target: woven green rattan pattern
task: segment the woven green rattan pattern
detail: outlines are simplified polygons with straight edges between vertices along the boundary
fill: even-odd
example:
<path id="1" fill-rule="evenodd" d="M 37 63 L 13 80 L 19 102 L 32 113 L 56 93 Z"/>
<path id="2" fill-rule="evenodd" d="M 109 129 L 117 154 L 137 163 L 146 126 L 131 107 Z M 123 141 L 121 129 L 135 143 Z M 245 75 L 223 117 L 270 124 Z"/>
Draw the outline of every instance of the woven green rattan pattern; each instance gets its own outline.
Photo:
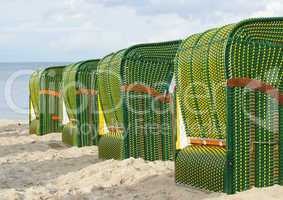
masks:
<path id="1" fill-rule="evenodd" d="M 106 135 L 102 136 L 99 145 L 99 154 L 100 158 L 107 159 L 122 159 L 127 157 L 126 153 L 125 136 L 123 129 L 124 129 L 123 109 L 122 108 L 123 106 L 120 89 L 121 87 L 121 78 L 120 73 L 121 63 L 125 50 L 120 50 L 118 52 L 105 57 L 99 64 L 98 69 L 98 75 L 99 93 L 101 100 L 102 107 L 105 117 L 107 126 L 109 131 Z"/>
<path id="2" fill-rule="evenodd" d="M 112 128 L 123 128 L 123 117 L 122 104 L 120 88 L 121 88 L 121 78 L 120 73 L 121 61 L 125 50 L 122 50 L 110 55 L 105 57 L 99 64 L 98 72 L 99 94 L 100 94 L 103 111 L 105 114 L 107 127 Z"/>
<path id="3" fill-rule="evenodd" d="M 126 107 L 126 120 L 127 136 L 129 148 L 129 157 L 141 157 L 147 160 L 164 160 L 173 159 L 172 122 L 170 112 L 170 104 L 159 101 L 148 94 L 132 91 L 124 93 L 124 100 Z M 122 64 L 122 77 L 124 85 L 139 84 L 157 91 L 161 94 L 166 94 L 173 75 L 173 60 L 180 42 L 179 41 L 160 43 L 139 45 L 129 48 L 125 54 L 125 58 Z"/>
<path id="4" fill-rule="evenodd" d="M 66 107 L 66 109 L 70 122 L 64 126 L 62 134 L 62 141 L 67 144 L 72 145 L 81 146 L 81 139 L 79 135 L 78 129 L 74 128 L 77 127 L 77 115 L 76 94 L 77 90 L 76 81 L 77 65 L 80 65 L 82 62 L 76 64 L 72 64 L 66 67 L 63 74 L 63 81 L 62 79 L 63 87 L 63 96 Z"/>
<path id="5" fill-rule="evenodd" d="M 62 125 L 61 121 L 63 113 L 62 103 L 62 99 L 61 95 L 57 96 L 54 96 L 46 94 L 40 94 L 40 117 L 39 134 L 42 135 L 53 132 L 61 132 L 62 130 Z M 64 68 L 63 66 L 58 66 L 60 67 L 51 67 L 46 69 L 41 73 L 40 80 L 40 90 L 49 90 L 58 92 L 60 94 L 62 86 L 62 76 Z M 59 117 L 58 120 L 52 120 L 53 116 Z"/>
<path id="6" fill-rule="evenodd" d="M 105 118 L 105 120 L 106 124 L 110 124 L 110 122 L 114 120 L 113 116 L 112 103 L 112 96 L 108 93 L 110 93 L 109 88 L 110 88 L 109 84 L 108 73 L 109 64 L 113 56 L 113 54 L 111 54 L 106 56 L 99 62 L 98 67 L 98 73 L 97 77 L 98 87 L 98 91 L 100 98 L 101 105 Z"/>
<path id="7" fill-rule="evenodd" d="M 62 137 L 64 142 L 73 145 L 80 146 L 78 147 L 93 145 L 98 143 L 98 127 L 97 100 L 97 94 L 88 94 L 79 91 L 84 91 L 88 92 L 97 90 L 96 77 L 97 63 L 98 65 L 99 60 L 89 60 L 70 65 L 65 69 L 63 77 L 64 93 L 64 99 L 68 115 L 70 122 L 65 126 Z"/>
<path id="8" fill-rule="evenodd" d="M 78 136 L 79 132 L 76 124 L 71 123 L 67 123 L 69 124 L 64 125 L 62 133 L 62 142 L 64 142 L 66 144 L 73 146 L 79 146 L 78 141 Z"/>
<path id="9" fill-rule="evenodd" d="M 106 159 L 113 159 L 120 160 L 125 159 L 125 141 L 123 132 L 121 133 L 113 133 L 104 135 L 100 138 L 99 145 L 99 158 Z"/>
<path id="10" fill-rule="evenodd" d="M 188 146 L 179 153 L 176 159 L 176 163 L 175 167 L 176 173 L 176 179 L 178 184 L 188 184 L 194 187 L 197 187 L 202 189 L 207 190 L 218 192 L 222 192 L 223 188 L 224 170 L 226 158 L 225 159 L 226 152 L 225 148 L 214 147 L 198 146 Z"/>
<path id="11" fill-rule="evenodd" d="M 81 146 L 97 145 L 98 143 L 98 103 L 97 94 L 93 95 L 86 95 L 82 94 L 77 96 L 77 110 L 79 111 L 77 114 L 78 123 L 78 127 L 81 139 Z M 77 88 L 78 90 L 82 89 L 86 89 L 97 92 L 98 89 L 96 80 L 97 72 L 97 67 L 100 60 L 91 60 L 83 62 L 77 69 L 76 79 L 77 81 Z"/>
<path id="12" fill-rule="evenodd" d="M 279 118 L 279 105 L 275 99 L 264 93 L 251 91 L 245 88 L 227 88 L 225 93 L 225 83 L 227 79 L 244 77 L 259 80 L 278 89 L 282 86 L 282 19 L 273 19 L 254 19 L 245 21 L 238 24 L 225 26 L 219 29 L 213 29 L 201 34 L 193 35 L 183 42 L 176 57 L 177 94 L 180 100 L 181 110 L 184 119 L 187 136 L 207 138 L 227 139 L 228 148 L 226 161 L 223 190 L 229 193 L 248 189 L 253 186 L 262 187 L 272 185 L 278 182 L 280 172 L 279 167 L 279 152 L 279 138 L 279 133 L 282 122 Z M 178 173 L 187 173 L 176 171 L 176 182 L 180 181 L 181 177 Z M 188 180 L 182 182 L 189 184 L 197 180 Z M 204 188 L 203 184 L 197 186 Z M 209 158 L 206 162 L 212 162 Z M 216 179 L 212 175 L 210 179 Z M 178 156 L 182 154 L 183 149 Z"/>
<path id="13" fill-rule="evenodd" d="M 279 109 L 279 139 L 280 143 L 279 150 L 279 158 L 280 162 L 279 167 L 280 165 L 279 170 L 279 184 L 282 185 L 283 185 L 283 144 L 282 146 L 283 142 L 283 106 L 281 105 Z M 281 82 L 280 87 L 280 92 L 283 93 L 283 85 Z M 281 63 L 281 67 L 283 64 Z M 280 61 L 283 62 L 283 58 L 282 61 Z"/>
<path id="14" fill-rule="evenodd" d="M 225 102 L 226 98 L 225 93 L 224 62 L 224 49 L 225 43 L 224 41 L 233 26 L 229 25 L 219 29 L 213 29 L 201 34 L 197 34 L 190 37 L 182 44 L 176 58 L 178 63 L 177 72 L 177 94 L 180 98 L 181 110 L 184 117 L 185 115 L 185 126 L 187 135 L 194 137 L 225 139 L 226 125 Z"/>
<path id="15" fill-rule="evenodd" d="M 228 123 L 228 140 L 232 141 L 229 147 L 233 154 L 232 159 L 234 164 L 233 171 L 233 180 L 231 184 L 234 190 L 233 192 L 247 189 L 254 185 L 257 187 L 265 187 L 279 183 L 279 149 L 280 140 L 279 133 L 282 120 L 279 120 L 279 104 L 275 99 L 264 93 L 258 92 L 252 92 L 242 88 L 235 88 L 230 91 L 228 99 L 228 106 L 231 106 L 231 114 Z M 253 79 L 260 80 L 278 89 L 282 88 L 283 63 L 283 19 L 277 18 L 248 20 L 241 23 L 233 30 L 228 39 L 228 43 L 226 49 L 226 56 L 225 60 L 226 66 L 226 78 L 229 79 L 236 77 L 248 77 Z M 254 162 L 251 162 L 254 156 Z M 255 121 L 252 117 L 255 116 Z"/>
<path id="16" fill-rule="evenodd" d="M 224 73 L 224 41 L 233 25 L 229 25 L 222 28 L 209 30 L 209 31 L 191 36 L 183 42 L 177 54 L 176 59 L 177 65 L 176 70 L 177 85 L 176 92 L 180 99 L 181 111 L 184 118 L 186 132 L 188 136 L 195 137 L 220 139 L 224 139 L 226 134 L 225 91 L 223 83 L 225 82 Z M 208 183 L 198 180 L 198 171 L 191 171 L 184 172 L 176 169 L 176 182 L 191 185 L 205 189 L 215 191 L 224 191 L 224 173 L 215 175 L 215 168 L 222 167 L 221 171 L 224 172 L 225 155 L 222 155 L 223 162 L 219 163 L 215 162 L 214 158 L 210 157 L 214 151 L 219 151 L 225 153 L 222 147 L 206 148 L 204 154 L 208 154 L 204 157 L 198 153 L 200 147 L 188 147 L 192 155 L 198 155 L 201 157 L 199 163 L 185 162 L 188 165 L 198 166 L 199 170 L 205 171 Z M 182 159 L 178 157 L 183 154 L 183 159 L 188 159 L 186 149 L 181 151 L 177 158 L 176 165 L 178 166 Z M 182 178 L 184 173 L 188 173 L 192 176 Z M 207 167 L 202 163 L 207 162 Z"/>
<path id="17" fill-rule="evenodd" d="M 39 132 L 39 114 L 40 116 L 39 104 L 40 80 L 40 75 L 41 71 L 37 70 L 39 71 L 35 71 L 31 76 L 29 83 L 29 91 L 30 95 L 29 102 L 30 100 L 29 116 L 29 120 L 30 134 L 38 134 Z M 32 120 L 31 117 L 32 111 L 31 109 L 32 107 L 36 118 Z"/>

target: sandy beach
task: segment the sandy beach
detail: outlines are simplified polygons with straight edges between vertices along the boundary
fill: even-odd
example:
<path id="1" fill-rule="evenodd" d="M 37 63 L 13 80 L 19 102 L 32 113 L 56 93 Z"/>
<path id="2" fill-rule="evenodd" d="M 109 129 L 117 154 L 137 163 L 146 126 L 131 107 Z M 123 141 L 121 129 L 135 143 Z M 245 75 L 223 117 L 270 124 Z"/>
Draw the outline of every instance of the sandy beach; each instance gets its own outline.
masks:
<path id="1" fill-rule="evenodd" d="M 204 199 L 222 200 L 220 199 L 233 200 L 242 200 L 246 199 L 253 200 L 277 200 L 282 199 L 283 193 L 283 187 L 277 185 L 272 187 L 262 189 L 254 188 L 248 191 L 229 196 L 223 194 L 206 192 L 187 187 L 180 186 L 176 186 L 174 182 L 174 163 L 169 161 L 165 162 L 160 161 L 152 162 L 147 162 L 141 159 L 135 159 L 131 158 L 123 161 L 105 160 L 99 160 L 96 146 L 80 148 L 66 146 L 61 141 L 61 137 L 60 133 L 55 133 L 40 137 L 28 134 L 28 125 L 20 124 L 10 121 L 0 121 L 0 200 L 33 199 L 96 199 L 136 199 L 140 200 L 145 199 L 184 199 L 197 200 Z"/>

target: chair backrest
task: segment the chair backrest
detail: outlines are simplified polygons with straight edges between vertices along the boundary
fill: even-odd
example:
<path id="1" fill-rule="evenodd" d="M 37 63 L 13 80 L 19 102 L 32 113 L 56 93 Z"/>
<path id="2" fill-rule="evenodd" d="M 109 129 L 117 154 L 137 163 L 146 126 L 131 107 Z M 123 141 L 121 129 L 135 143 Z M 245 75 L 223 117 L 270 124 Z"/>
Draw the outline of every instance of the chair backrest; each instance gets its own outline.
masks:
<path id="1" fill-rule="evenodd" d="M 32 109 L 36 118 L 39 119 L 39 112 L 40 114 L 39 107 L 39 102 L 40 84 L 40 70 L 36 70 L 38 71 L 33 72 L 30 78 L 29 84 L 30 100 L 31 107 L 30 108 L 30 113 Z"/>
<path id="2" fill-rule="evenodd" d="M 111 54 L 103 58 L 100 62 L 98 68 L 98 74 L 97 78 L 99 87 L 99 92 L 103 113 L 104 111 L 106 126 L 107 124 L 108 134 L 124 134 L 124 126 L 123 109 L 123 105 L 122 101 L 120 87 L 121 89 L 121 75 L 120 71 L 122 59 L 124 54 L 125 50 L 121 50 Z"/>
<path id="3" fill-rule="evenodd" d="M 225 85 L 224 62 L 223 58 L 225 47 L 225 42 L 224 42 L 233 26 L 234 25 L 229 25 L 222 28 L 213 29 L 200 34 L 196 34 L 189 37 L 185 40 L 180 47 L 176 57 L 176 92 L 180 105 L 182 115 L 184 120 L 185 128 L 187 136 L 191 137 L 192 143 L 197 142 L 199 138 L 216 139 L 225 139 L 226 135 L 226 104 Z"/>
<path id="4" fill-rule="evenodd" d="M 68 65 L 64 70 L 63 74 L 62 83 L 63 87 L 61 88 L 63 89 L 62 91 L 64 102 L 66 106 L 66 110 L 68 115 L 69 121 L 72 123 L 76 123 L 77 121 L 77 104 L 76 102 L 77 84 L 76 82 L 77 66 L 81 64 L 82 62 L 74 64 L 72 64 Z"/>
<path id="5" fill-rule="evenodd" d="M 40 93 L 40 75 L 42 70 L 38 70 L 34 72 L 33 72 L 30 78 L 29 83 L 29 124 L 30 128 L 29 130 L 30 134 L 39 134 L 39 122 L 40 110 L 39 106 L 40 100 L 39 101 Z"/>

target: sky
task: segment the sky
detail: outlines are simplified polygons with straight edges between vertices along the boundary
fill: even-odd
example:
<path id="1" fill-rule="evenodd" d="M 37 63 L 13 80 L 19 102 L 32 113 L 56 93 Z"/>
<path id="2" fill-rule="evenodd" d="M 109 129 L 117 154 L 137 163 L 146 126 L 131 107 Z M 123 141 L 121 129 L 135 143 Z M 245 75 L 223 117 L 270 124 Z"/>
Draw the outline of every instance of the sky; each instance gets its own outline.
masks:
<path id="1" fill-rule="evenodd" d="M 230 23 L 234 23 L 246 18 L 255 17 L 282 16 L 283 10 L 283 0 L 186 0 L 0 0 L 0 62 L 25 62 L 32 61 L 36 62 L 45 61 L 65 61 L 72 62 L 74 61 L 102 57 L 114 51 L 125 48 L 138 43 L 145 43 L 181 39 L 186 37 L 191 34 L 204 31 L 210 28 L 221 26 Z"/>

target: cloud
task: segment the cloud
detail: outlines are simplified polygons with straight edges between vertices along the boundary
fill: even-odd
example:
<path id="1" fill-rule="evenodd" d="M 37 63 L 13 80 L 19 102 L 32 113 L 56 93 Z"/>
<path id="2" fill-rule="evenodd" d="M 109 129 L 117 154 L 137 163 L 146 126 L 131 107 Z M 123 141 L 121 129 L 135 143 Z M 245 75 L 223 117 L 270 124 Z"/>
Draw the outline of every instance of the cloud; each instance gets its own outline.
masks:
<path id="1" fill-rule="evenodd" d="M 282 0 L 274 0 L 272 1 L 265 1 L 266 3 L 266 7 L 264 9 L 256 11 L 257 12 L 253 13 L 253 17 L 257 17 L 260 16 L 264 17 L 281 16 L 282 18 L 283 8 L 283 4 Z"/>
<path id="2" fill-rule="evenodd" d="M 231 1 L 219 0 L 212 1 L 208 0 L 197 1 L 191 0 L 142 0 L 138 1 L 126 0 L 64 0 L 60 1 L 52 0 L 17 0 L 1 1 L 0 36 L 0 59 L 3 61 L 40 60 L 44 61 L 65 60 L 75 61 L 81 59 L 101 57 L 109 53 L 129 46 L 138 43 L 158 41 L 172 40 L 186 37 L 190 34 L 202 31 L 217 26 L 238 21 L 249 17 L 282 15 L 283 11 L 281 0 L 252 0 L 248 1 L 240 0 Z"/>

